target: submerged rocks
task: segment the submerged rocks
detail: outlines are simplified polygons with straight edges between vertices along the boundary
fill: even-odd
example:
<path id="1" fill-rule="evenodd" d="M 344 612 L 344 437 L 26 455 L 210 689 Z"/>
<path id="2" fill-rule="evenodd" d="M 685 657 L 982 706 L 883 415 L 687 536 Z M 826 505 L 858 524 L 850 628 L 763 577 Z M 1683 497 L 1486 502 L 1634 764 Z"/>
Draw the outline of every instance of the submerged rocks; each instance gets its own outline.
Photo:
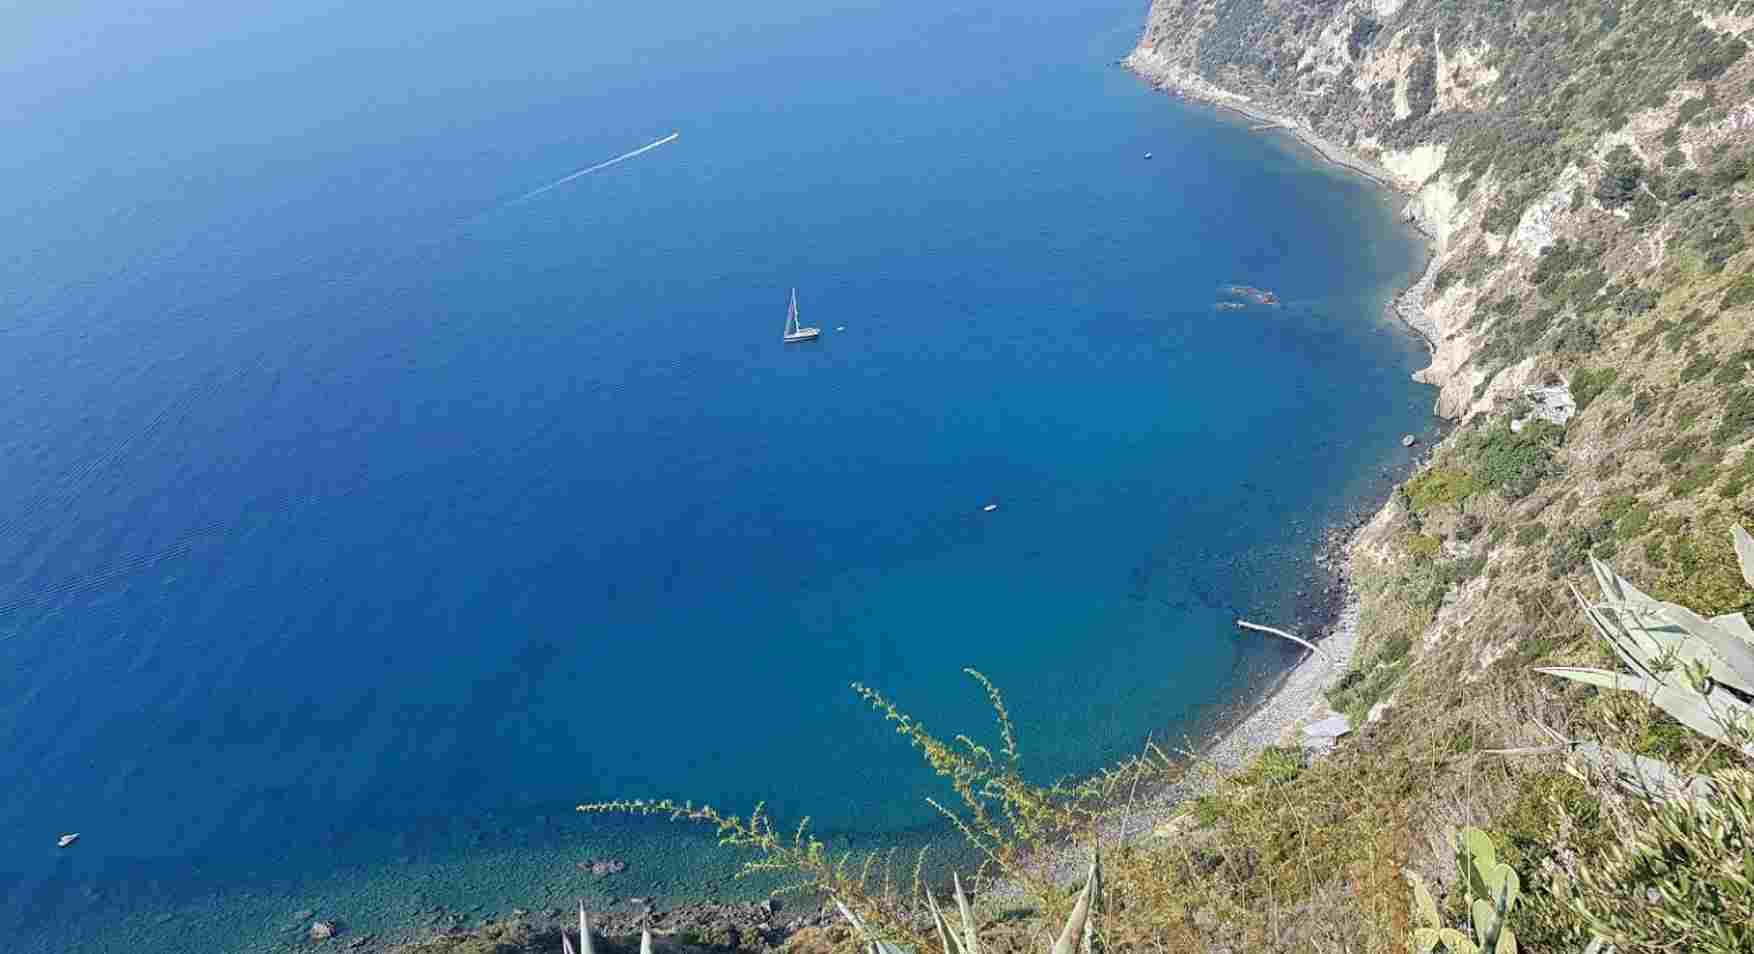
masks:
<path id="1" fill-rule="evenodd" d="M 627 869 L 627 863 L 620 859 L 591 859 L 578 863 L 579 868 L 588 872 L 597 878 L 621 873 Z"/>
<path id="2" fill-rule="evenodd" d="M 333 938 L 338 932 L 338 928 L 335 922 L 327 920 L 318 920 L 313 922 L 308 931 L 308 937 L 313 942 L 322 942 Z"/>

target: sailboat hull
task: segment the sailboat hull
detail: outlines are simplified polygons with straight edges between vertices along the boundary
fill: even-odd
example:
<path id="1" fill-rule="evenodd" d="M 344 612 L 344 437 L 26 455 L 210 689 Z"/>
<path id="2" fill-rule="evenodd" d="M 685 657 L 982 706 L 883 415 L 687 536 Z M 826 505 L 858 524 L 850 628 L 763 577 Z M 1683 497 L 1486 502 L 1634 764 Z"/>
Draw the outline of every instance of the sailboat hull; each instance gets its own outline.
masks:
<path id="1" fill-rule="evenodd" d="M 788 343 L 805 341 L 817 338 L 820 334 L 820 328 L 808 327 L 801 328 L 794 332 L 783 335 L 783 341 Z"/>

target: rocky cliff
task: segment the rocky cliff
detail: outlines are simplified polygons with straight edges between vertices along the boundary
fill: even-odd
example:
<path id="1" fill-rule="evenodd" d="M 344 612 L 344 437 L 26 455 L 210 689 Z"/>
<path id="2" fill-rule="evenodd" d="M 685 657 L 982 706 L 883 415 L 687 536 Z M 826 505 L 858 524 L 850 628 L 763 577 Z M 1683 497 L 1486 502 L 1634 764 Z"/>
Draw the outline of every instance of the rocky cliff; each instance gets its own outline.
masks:
<path id="1" fill-rule="evenodd" d="M 1432 341 L 1431 363 L 1416 376 L 1437 388 L 1436 411 L 1459 424 L 1356 538 L 1350 558 L 1361 604 L 1354 663 L 1328 696 L 1360 729 L 1314 782 L 1296 781 L 1285 796 L 1304 804 L 1354 788 L 1375 798 L 1311 822 L 1286 822 L 1251 843 L 1234 820 L 1213 838 L 1258 846 L 1302 827 L 1302 838 L 1353 825 L 1373 843 L 1324 855 L 1347 873 L 1308 894 L 1308 904 L 1371 927 L 1343 948 L 1374 949 L 1405 937 L 1402 866 L 1442 878 L 1448 857 L 1441 830 L 1478 823 L 1521 874 L 1531 902 L 1519 931 L 1529 949 L 1580 949 L 1592 937 L 1571 892 L 1636 810 L 1615 806 L 1613 788 L 1578 784 L 1554 740 L 1588 738 L 1690 767 L 1726 764 L 1655 707 L 1626 706 L 1531 673 L 1535 665 L 1615 665 L 1580 614 L 1574 593 L 1593 593 L 1588 559 L 1602 558 L 1655 595 L 1708 615 L 1754 611 L 1729 544 L 1729 527 L 1754 523 L 1754 213 L 1754 4 L 1632 0 L 1153 0 L 1145 30 L 1126 66 L 1158 87 L 1285 126 L 1326 153 L 1340 155 L 1406 194 L 1406 211 L 1431 237 L 1434 261 L 1398 309 Z M 1544 764 L 1472 752 L 1531 749 L 1555 753 Z"/>
<path id="2" fill-rule="evenodd" d="M 1621 556 L 1636 571 L 1675 577 L 1695 567 L 1670 556 L 1721 547 L 1712 541 L 1725 523 L 1750 511 L 1754 395 L 1751 256 L 1745 231 L 1754 214 L 1754 64 L 1743 37 L 1754 27 L 1754 3 L 1700 9 L 1667 0 L 1154 0 L 1143 35 L 1126 65 L 1162 88 L 1282 123 L 1325 150 L 1342 151 L 1408 195 L 1406 212 L 1430 234 L 1435 258 L 1400 307 L 1432 343 L 1431 363 L 1416 376 L 1437 388 L 1436 413 L 1465 423 L 1434 454 L 1433 468 L 1457 478 L 1447 483 L 1423 475 L 1409 487 L 1443 492 L 1415 506 L 1404 488 L 1363 535 L 1364 555 L 1384 562 L 1406 557 L 1404 539 L 1455 523 L 1462 537 L 1438 535 L 1434 561 L 1464 560 L 1502 585 L 1466 589 L 1475 574 L 1447 569 L 1470 604 L 1504 597 L 1506 586 L 1559 598 L 1559 582 L 1589 554 Z M 1513 557 L 1486 544 L 1517 532 L 1524 541 L 1561 515 L 1585 531 L 1541 538 L 1548 552 Z"/>

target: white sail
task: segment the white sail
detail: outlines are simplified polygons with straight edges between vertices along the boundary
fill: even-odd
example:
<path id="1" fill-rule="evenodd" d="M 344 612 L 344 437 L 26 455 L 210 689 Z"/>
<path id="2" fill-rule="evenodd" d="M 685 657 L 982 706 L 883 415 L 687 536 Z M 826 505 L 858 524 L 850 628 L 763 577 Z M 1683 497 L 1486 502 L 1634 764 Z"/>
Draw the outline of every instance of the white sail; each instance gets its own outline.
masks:
<path id="1" fill-rule="evenodd" d="M 819 336 L 820 332 L 819 328 L 801 326 L 796 293 L 796 289 L 792 288 L 785 327 L 783 333 L 783 341 L 790 342 L 810 340 Z"/>

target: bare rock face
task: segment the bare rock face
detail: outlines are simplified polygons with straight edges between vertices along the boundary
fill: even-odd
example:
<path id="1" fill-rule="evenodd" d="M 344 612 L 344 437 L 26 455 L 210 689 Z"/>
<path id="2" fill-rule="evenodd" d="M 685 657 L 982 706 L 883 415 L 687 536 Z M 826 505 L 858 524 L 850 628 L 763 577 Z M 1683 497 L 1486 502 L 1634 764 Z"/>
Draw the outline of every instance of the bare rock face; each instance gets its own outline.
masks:
<path id="1" fill-rule="evenodd" d="M 314 942 L 320 942 L 328 940 L 334 937 L 339 929 L 333 921 L 323 920 L 316 920 L 311 926 L 308 932 L 309 939 Z"/>

